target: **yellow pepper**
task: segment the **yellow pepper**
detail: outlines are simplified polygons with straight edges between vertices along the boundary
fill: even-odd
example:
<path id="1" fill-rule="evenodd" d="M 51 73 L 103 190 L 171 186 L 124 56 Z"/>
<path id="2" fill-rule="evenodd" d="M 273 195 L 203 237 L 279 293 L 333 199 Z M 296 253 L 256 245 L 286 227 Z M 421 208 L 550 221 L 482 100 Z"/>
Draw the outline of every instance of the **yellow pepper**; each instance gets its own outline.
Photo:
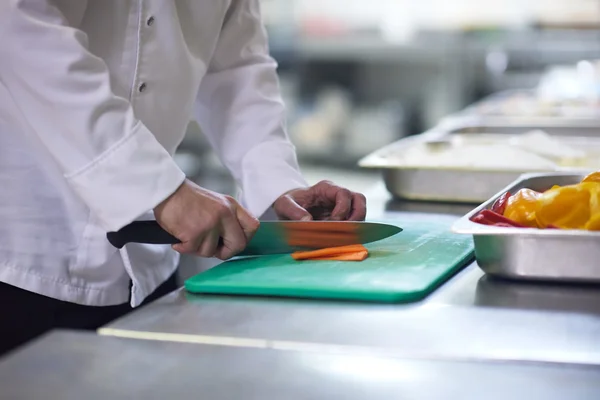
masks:
<path id="1" fill-rule="evenodd" d="M 585 177 L 583 179 L 581 182 L 593 182 L 600 183 L 600 171 L 596 171 L 596 172 L 591 173 Z"/>
<path id="2" fill-rule="evenodd" d="M 530 227 L 538 227 L 536 219 L 536 211 L 538 198 L 543 194 L 529 189 L 521 189 L 509 198 L 504 212 L 504 216 L 509 219 L 520 224 Z"/>
<path id="3" fill-rule="evenodd" d="M 536 221 L 538 227 L 543 228 L 554 227 L 562 229 L 577 229 L 600 230 L 600 184 L 593 182 L 584 182 L 579 184 L 553 188 L 545 192 L 538 198 L 535 213 Z"/>
<path id="4" fill-rule="evenodd" d="M 563 186 L 554 185 L 551 189 L 541 193 L 528 189 L 522 189 L 508 198 L 503 216 L 522 225 L 540 228 L 579 229 L 600 231 L 600 171 L 588 175 L 578 184 Z"/>

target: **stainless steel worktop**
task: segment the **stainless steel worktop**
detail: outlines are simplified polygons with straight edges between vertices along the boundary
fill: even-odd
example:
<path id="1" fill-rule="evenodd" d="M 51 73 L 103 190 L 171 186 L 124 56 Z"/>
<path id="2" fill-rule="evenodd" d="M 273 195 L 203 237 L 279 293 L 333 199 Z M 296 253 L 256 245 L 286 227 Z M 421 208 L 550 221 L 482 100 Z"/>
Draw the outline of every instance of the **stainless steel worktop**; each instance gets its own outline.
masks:
<path id="1" fill-rule="evenodd" d="M 0 398 L 13 400 L 28 399 L 66 400 L 123 399 L 277 399 L 422 399 L 501 400 L 508 399 L 547 400 L 561 399 L 584 400 L 596 398 L 600 390 L 600 366 L 532 364 L 495 362 L 453 362 L 434 360 L 413 360 L 387 356 L 381 356 L 256 349 L 252 348 L 234 349 L 226 347 L 101 337 L 89 333 L 55 332 L 0 361 Z"/>
<path id="2" fill-rule="evenodd" d="M 204 296 L 192 295 L 180 290 L 101 329 L 100 334 L 149 339 L 211 344 L 244 348 L 250 347 L 294 350 L 315 349 L 326 352 L 339 351 L 367 354 L 394 354 L 407 357 L 440 358 L 458 360 L 511 360 L 590 364 L 600 364 L 600 286 L 525 284 L 490 279 L 473 263 L 423 301 L 407 305 L 380 305 L 338 302 L 248 297 Z M 460 215 L 473 206 L 459 206 L 388 202 L 382 215 L 372 213 L 371 217 L 402 218 L 404 212 L 431 212 L 422 218 L 437 218 L 436 212 Z M 374 204 L 386 204 L 387 197 L 376 191 Z"/>

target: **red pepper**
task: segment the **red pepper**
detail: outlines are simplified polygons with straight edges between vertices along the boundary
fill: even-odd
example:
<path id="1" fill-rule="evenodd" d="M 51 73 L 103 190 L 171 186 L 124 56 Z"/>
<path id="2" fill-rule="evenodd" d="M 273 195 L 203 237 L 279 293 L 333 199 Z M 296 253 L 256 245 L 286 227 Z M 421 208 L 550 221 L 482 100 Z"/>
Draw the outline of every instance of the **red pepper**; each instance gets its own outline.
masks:
<path id="1" fill-rule="evenodd" d="M 516 227 L 525 228 L 526 226 L 513 221 L 507 218 L 502 215 L 495 212 L 491 210 L 482 210 L 480 214 L 483 215 L 484 218 L 488 220 L 493 221 L 493 223 L 498 223 L 507 224 L 513 227 Z"/>
<path id="2" fill-rule="evenodd" d="M 508 199 L 510 198 L 511 194 L 508 192 L 506 192 L 495 201 L 491 208 L 492 211 L 497 213 L 501 215 L 503 215 L 507 205 Z"/>
<path id="3" fill-rule="evenodd" d="M 483 215 L 479 214 L 477 215 L 471 219 L 474 222 L 479 223 L 484 225 L 500 227 L 514 227 L 514 225 L 509 224 L 502 222 L 495 222 L 491 220 L 487 219 L 483 216 Z"/>
<path id="4" fill-rule="evenodd" d="M 486 225 L 502 227 L 512 227 L 525 228 L 526 226 L 513 221 L 491 210 L 485 209 L 470 219 L 471 221 L 482 224 Z"/>
<path id="5" fill-rule="evenodd" d="M 494 223 L 494 222 L 489 220 L 486 218 L 480 213 L 471 218 L 471 221 L 481 224 L 488 225 L 493 225 Z"/>
<path id="6" fill-rule="evenodd" d="M 515 226 L 513 225 L 501 222 L 492 224 L 494 226 L 499 227 L 503 227 L 514 228 Z"/>

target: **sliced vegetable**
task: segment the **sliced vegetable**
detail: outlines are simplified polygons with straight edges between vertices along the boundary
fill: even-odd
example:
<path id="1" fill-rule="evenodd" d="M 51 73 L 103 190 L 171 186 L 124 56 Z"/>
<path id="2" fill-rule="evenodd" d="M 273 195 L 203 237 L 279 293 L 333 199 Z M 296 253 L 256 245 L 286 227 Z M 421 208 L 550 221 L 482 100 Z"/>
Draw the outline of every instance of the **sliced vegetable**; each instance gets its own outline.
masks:
<path id="1" fill-rule="evenodd" d="M 292 253 L 292 257 L 296 260 L 326 260 L 349 261 L 362 261 L 368 257 L 368 250 L 362 244 L 355 244 L 353 245 L 345 246 L 321 249 L 312 251 L 303 251 Z"/>
<path id="2" fill-rule="evenodd" d="M 543 194 L 530 189 L 524 188 L 508 198 L 505 210 L 503 215 L 510 220 L 522 225 L 529 227 L 538 227 L 536 217 L 537 200 Z"/>
<path id="3" fill-rule="evenodd" d="M 548 190 L 540 197 L 537 205 L 536 216 L 537 223 L 540 228 L 545 228 L 549 226 L 555 226 L 561 229 L 589 229 L 598 230 L 600 226 L 596 221 L 600 216 L 600 185 L 594 182 L 586 182 L 578 184 L 560 187 Z"/>
<path id="4" fill-rule="evenodd" d="M 514 221 L 513 221 L 506 217 L 491 210 L 482 210 L 481 213 L 486 219 L 491 221 L 495 224 L 506 224 L 515 227 L 526 227 L 526 226 Z"/>
<path id="5" fill-rule="evenodd" d="M 501 227 L 514 227 L 523 228 L 527 226 L 522 225 L 510 220 L 503 216 L 491 210 L 483 210 L 475 216 L 471 218 L 472 221 L 478 223 L 486 225 Z"/>
<path id="6" fill-rule="evenodd" d="M 510 192 L 506 192 L 495 201 L 491 208 L 491 210 L 499 214 L 503 215 L 505 211 L 507 204 L 508 200 L 511 196 Z"/>
<path id="7" fill-rule="evenodd" d="M 487 225 L 493 225 L 494 223 L 494 222 L 487 219 L 481 214 L 479 213 L 471 218 L 471 221 L 482 224 Z"/>
<path id="8" fill-rule="evenodd" d="M 526 188 L 520 190 L 512 195 L 505 193 L 496 200 L 490 210 L 484 210 L 470 219 L 475 222 L 488 225 L 508 227 L 524 227 L 546 229 L 579 229 L 600 231 L 600 170 L 588 175 L 578 184 L 563 186 L 555 185 L 542 193 Z"/>
<path id="9" fill-rule="evenodd" d="M 587 182 L 591 182 L 600 183 L 600 171 L 596 171 L 591 173 L 582 179 L 581 183 Z"/>
<path id="10" fill-rule="evenodd" d="M 491 210 L 482 210 L 481 215 L 491 221 L 498 224 L 506 224 L 519 228 L 525 228 L 525 225 L 520 224 L 507 218 L 503 215 L 497 213 Z"/>
<path id="11" fill-rule="evenodd" d="M 318 260 L 341 261 L 361 261 L 365 260 L 368 256 L 368 250 L 362 251 L 342 254 L 335 256 L 329 256 L 313 258 L 312 260 Z"/>
<path id="12" fill-rule="evenodd" d="M 494 223 L 493 226 L 498 227 L 515 228 L 516 226 L 506 223 L 502 223 L 498 222 L 500 223 Z"/>

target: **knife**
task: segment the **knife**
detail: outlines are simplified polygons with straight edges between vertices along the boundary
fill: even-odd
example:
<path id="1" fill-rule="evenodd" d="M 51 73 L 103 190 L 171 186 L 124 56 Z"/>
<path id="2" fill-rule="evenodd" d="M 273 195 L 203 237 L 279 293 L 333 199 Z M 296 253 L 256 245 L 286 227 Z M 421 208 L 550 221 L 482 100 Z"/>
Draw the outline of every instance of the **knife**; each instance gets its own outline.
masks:
<path id="1" fill-rule="evenodd" d="M 297 251 L 341 246 L 355 244 L 364 244 L 380 240 L 395 235 L 403 229 L 394 225 L 371 222 L 327 221 L 263 221 L 244 251 L 237 255 L 244 256 L 275 254 L 285 254 Z M 115 232 L 107 232 L 107 239 L 115 248 L 121 248 L 128 243 L 165 244 L 172 244 L 181 243 L 178 239 L 166 231 L 154 220 L 148 221 L 136 221 Z"/>

